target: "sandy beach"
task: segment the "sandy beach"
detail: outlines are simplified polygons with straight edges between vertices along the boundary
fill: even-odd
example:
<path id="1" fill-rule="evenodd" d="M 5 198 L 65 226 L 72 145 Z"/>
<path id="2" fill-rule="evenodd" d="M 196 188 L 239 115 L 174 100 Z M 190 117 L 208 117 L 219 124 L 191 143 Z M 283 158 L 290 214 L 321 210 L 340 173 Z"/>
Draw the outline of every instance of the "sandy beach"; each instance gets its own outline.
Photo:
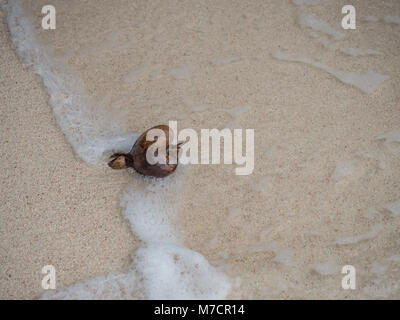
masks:
<path id="1" fill-rule="evenodd" d="M 341 29 L 342 9 L 347 1 L 103 1 L 53 0 L 52 4 L 57 10 L 57 29 L 43 31 L 41 8 L 48 3 L 41 0 L 1 1 L 0 48 L 1 174 L 0 255 L 0 299 L 108 299 L 112 298 L 139 299 L 209 298 L 232 299 L 400 299 L 400 293 L 400 178 L 400 2 L 352 1 L 357 13 L 357 30 Z M 235 165 L 180 165 L 172 177 L 161 181 L 144 178 L 131 170 L 115 171 L 106 166 L 107 157 L 113 152 L 133 146 L 133 136 L 155 125 L 167 123 L 176 119 L 180 128 L 249 128 L 254 129 L 254 172 L 245 176 L 235 175 Z M 57 290 L 45 291 L 41 285 L 41 268 L 53 264 L 57 273 Z M 341 285 L 344 265 L 353 265 L 358 273 L 356 290 L 344 290 Z"/>
<path id="2" fill-rule="evenodd" d="M 35 298 L 43 291 L 41 284 L 43 266 L 51 264 L 56 267 L 59 285 L 69 285 L 79 280 L 125 268 L 130 262 L 130 254 L 137 246 L 137 241 L 121 216 L 117 197 L 126 182 L 126 177 L 116 175 L 112 178 L 105 176 L 105 169 L 91 166 L 77 160 L 57 125 L 40 78 L 31 72 L 27 66 L 23 65 L 12 48 L 2 11 L 1 35 L 1 120 L 1 159 L 3 163 L 1 173 L 1 187 L 0 258 L 1 271 L 0 284 L 0 298 Z"/>

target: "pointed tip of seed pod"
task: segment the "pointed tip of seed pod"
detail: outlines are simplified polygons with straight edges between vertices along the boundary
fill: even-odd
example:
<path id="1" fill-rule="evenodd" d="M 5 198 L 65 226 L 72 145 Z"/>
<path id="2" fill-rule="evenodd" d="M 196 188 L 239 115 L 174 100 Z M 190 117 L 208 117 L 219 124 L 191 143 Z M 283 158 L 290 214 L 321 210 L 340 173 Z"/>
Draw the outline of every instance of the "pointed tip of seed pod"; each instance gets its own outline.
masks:
<path id="1" fill-rule="evenodd" d="M 116 169 L 123 169 L 127 168 L 126 162 L 125 159 L 125 155 L 123 154 L 117 154 L 119 155 L 115 155 L 111 156 L 114 158 L 112 160 L 108 162 L 108 164 L 111 168 Z"/>

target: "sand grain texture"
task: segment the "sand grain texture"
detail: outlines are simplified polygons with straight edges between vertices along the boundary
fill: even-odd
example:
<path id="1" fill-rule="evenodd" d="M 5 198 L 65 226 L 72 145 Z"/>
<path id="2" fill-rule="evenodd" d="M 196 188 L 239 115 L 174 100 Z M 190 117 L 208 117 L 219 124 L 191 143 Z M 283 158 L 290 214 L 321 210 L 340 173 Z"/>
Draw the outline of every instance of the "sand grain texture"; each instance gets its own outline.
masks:
<path id="1" fill-rule="evenodd" d="M 398 131 L 400 127 L 400 53 L 399 24 L 385 22 L 384 16 L 400 16 L 400 2 L 394 1 L 353 0 L 360 19 L 356 30 L 340 30 L 342 1 L 284 1 L 95 1 L 52 1 L 58 11 L 57 30 L 53 32 L 41 31 L 39 11 L 45 1 L 26 0 L 23 7 L 34 22 L 35 35 L 48 51 L 71 69 L 83 85 L 80 89 L 97 102 L 96 106 L 124 116 L 123 128 L 130 132 L 141 132 L 157 124 L 167 124 L 169 120 L 179 120 L 178 128 L 251 128 L 255 130 L 255 168 L 252 175 L 237 177 L 233 166 L 215 165 L 194 165 L 185 171 L 184 184 L 178 198 L 174 229 L 183 236 L 186 247 L 199 253 L 230 277 L 233 288 L 227 298 L 266 299 L 302 298 L 319 299 L 400 298 L 398 261 L 400 220 L 386 206 L 400 200 L 400 167 Z M 0 229 L 1 297 L 33 297 L 40 293 L 40 269 L 44 264 L 53 263 L 59 271 L 59 285 L 66 285 L 125 267 L 137 244 L 120 215 L 118 200 L 127 181 L 141 178 L 129 171 L 111 172 L 102 166 L 89 166 L 76 159 L 57 127 L 39 78 L 19 62 L 10 45 L 6 28 L 2 23 L 1 44 L 1 159 L 2 205 Z M 340 267 L 350 264 L 357 268 L 357 290 L 342 290 Z M 348 82 L 348 75 L 376 72 L 389 77 L 375 86 L 352 85 L 360 79 L 355 76 Z M 381 55 L 351 56 L 342 54 L 343 47 L 379 51 Z M 309 18 L 306 25 L 299 25 L 299 16 L 304 12 L 317 17 L 320 24 Z M 143 192 L 146 180 L 135 180 L 134 187 Z M 279 52 L 293 59 L 278 59 L 274 52 Z M 325 30 L 339 30 L 343 36 L 337 37 Z M 179 168 L 175 174 L 184 174 Z"/>
<path id="2" fill-rule="evenodd" d="M 70 284 L 82 279 L 106 273 L 126 267 L 130 260 L 130 256 L 136 245 L 133 235 L 121 215 L 117 196 L 126 182 L 122 176 L 115 175 L 111 178 L 107 174 L 108 168 L 90 166 L 77 159 L 57 125 L 40 78 L 32 73 L 18 58 L 10 43 L 8 31 L 4 21 L 4 13 L 1 11 L 0 38 L 0 98 L 1 174 L 0 245 L 0 299 L 36 298 L 41 292 L 42 267 L 48 264 L 55 265 L 58 286 Z"/>

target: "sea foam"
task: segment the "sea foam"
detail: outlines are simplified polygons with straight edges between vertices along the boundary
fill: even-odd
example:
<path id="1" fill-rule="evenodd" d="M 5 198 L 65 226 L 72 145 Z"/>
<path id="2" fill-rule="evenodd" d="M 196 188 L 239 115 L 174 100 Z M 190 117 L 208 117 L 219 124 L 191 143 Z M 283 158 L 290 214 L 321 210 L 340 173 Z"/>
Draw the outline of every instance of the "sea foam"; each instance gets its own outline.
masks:
<path id="1" fill-rule="evenodd" d="M 369 232 L 359 235 L 352 236 L 346 237 L 338 237 L 336 240 L 336 244 L 340 245 L 344 245 L 353 244 L 363 241 L 372 239 L 376 237 L 383 229 L 384 228 L 383 224 L 379 223 L 379 224 L 374 225 Z"/>
<path id="2" fill-rule="evenodd" d="M 350 84 L 358 88 L 367 93 L 372 93 L 379 87 L 381 83 L 389 79 L 390 77 L 386 75 L 371 71 L 365 73 L 345 72 L 339 71 L 335 69 L 317 61 L 304 57 L 292 57 L 286 54 L 279 51 L 276 51 L 271 55 L 275 58 L 279 60 L 293 62 L 300 62 L 311 65 L 327 72 L 334 76 L 342 82 L 346 84 Z"/>
<path id="3" fill-rule="evenodd" d="M 356 57 L 357 56 L 378 55 L 382 54 L 381 53 L 375 50 L 369 49 L 351 48 L 341 48 L 340 51 L 345 54 Z"/>
<path id="4" fill-rule="evenodd" d="M 135 179 L 133 183 L 127 186 L 121 199 L 123 214 L 130 223 L 132 230 L 143 242 L 143 246 L 134 253 L 130 267 L 123 272 L 113 272 L 107 275 L 81 281 L 69 286 L 44 293 L 40 299 L 132 299 L 136 298 L 159 299 L 221 299 L 226 297 L 230 290 L 231 284 L 226 275 L 214 267 L 200 254 L 185 247 L 179 234 L 173 226 L 178 194 L 183 182 L 184 170 L 166 179 L 142 178 Z M 80 89 L 79 78 L 59 59 L 50 55 L 42 45 L 36 40 L 32 23 L 24 11 L 19 1 L 0 2 L 2 7 L 8 14 L 8 23 L 12 39 L 18 53 L 42 79 L 50 98 L 50 102 L 59 126 L 72 146 L 77 155 L 85 161 L 91 163 L 101 163 L 103 154 L 115 151 L 128 151 L 137 137 L 136 133 L 127 133 L 122 129 L 122 119 L 97 106 L 89 96 Z M 171 73 L 178 78 L 187 78 L 187 73 L 177 69 Z M 137 74 L 131 74 L 128 80 L 135 78 Z"/>
<path id="5" fill-rule="evenodd" d="M 225 297 L 228 293 L 230 288 L 230 282 L 224 274 L 211 266 L 202 255 L 183 246 L 183 240 L 173 227 L 175 213 L 177 209 L 178 196 L 183 184 L 183 179 L 186 168 L 181 168 L 177 174 L 169 176 L 163 179 L 149 178 L 144 178 L 145 182 L 144 188 L 139 187 L 142 182 L 137 180 L 127 187 L 121 200 L 124 215 L 131 225 L 132 231 L 146 244 L 137 251 L 134 257 L 134 264 L 144 283 L 143 286 L 147 297 L 151 299 L 216 299 Z"/>
<path id="6" fill-rule="evenodd" d="M 292 0 L 293 4 L 300 6 L 305 5 L 312 6 L 317 5 L 326 1 L 327 0 Z"/>
<path id="7" fill-rule="evenodd" d="M 24 12 L 18 1 L 11 1 L 7 4 L 2 2 L 2 6 L 8 13 L 7 19 L 12 41 L 18 53 L 24 60 L 42 79 L 49 96 L 50 103 L 52 107 L 58 124 L 77 154 L 85 161 L 91 163 L 97 163 L 105 151 L 114 151 L 114 148 L 126 147 L 135 140 L 135 135 L 125 132 L 122 127 L 122 122 L 117 115 L 112 114 L 105 109 L 100 108 L 81 90 L 83 86 L 73 72 L 66 67 L 64 63 L 55 57 L 50 55 L 37 41 L 34 32 L 34 28 L 29 18 Z"/>
<path id="8" fill-rule="evenodd" d="M 345 36 L 345 34 L 337 30 L 330 25 L 326 22 L 311 14 L 302 12 L 299 14 L 298 21 L 299 25 L 303 28 L 311 28 L 312 30 L 324 33 L 332 37 L 336 40 L 342 40 Z"/>

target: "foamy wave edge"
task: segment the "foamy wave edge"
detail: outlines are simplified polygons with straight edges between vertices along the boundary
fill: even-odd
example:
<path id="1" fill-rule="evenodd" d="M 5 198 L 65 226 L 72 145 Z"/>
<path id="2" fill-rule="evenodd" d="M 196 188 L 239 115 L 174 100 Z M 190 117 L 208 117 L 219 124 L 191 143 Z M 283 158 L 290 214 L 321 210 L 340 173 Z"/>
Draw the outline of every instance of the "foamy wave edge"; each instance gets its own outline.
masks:
<path id="1" fill-rule="evenodd" d="M 177 194 L 183 180 L 183 171 L 181 178 L 176 175 L 162 180 L 149 178 L 145 178 L 146 188 L 139 188 L 133 183 L 126 187 L 121 202 L 124 217 L 131 223 L 132 230 L 145 244 L 133 254 L 133 262 L 125 272 L 113 272 L 107 275 L 81 281 L 69 286 L 44 293 L 39 299 L 132 299 L 136 298 L 159 299 L 224 299 L 230 291 L 231 285 L 229 278 L 221 271 L 215 268 L 200 254 L 185 247 L 171 224 L 171 220 L 176 210 L 174 206 Z M 95 113 L 87 107 L 93 102 L 81 90 L 76 78 L 61 62 L 47 53 L 44 47 L 40 46 L 35 37 L 33 25 L 18 0 L 10 1 L 0 0 L 0 6 L 7 14 L 7 19 L 12 41 L 19 56 L 41 77 L 45 87 L 58 124 L 64 134 L 78 156 L 88 163 L 99 163 L 104 152 L 129 150 L 137 134 L 122 132 L 120 119 L 102 110 Z M 175 197 L 170 195 L 171 186 Z"/>
<path id="2" fill-rule="evenodd" d="M 37 74 L 41 77 L 49 97 L 49 102 L 53 109 L 58 124 L 76 153 L 80 157 L 85 161 L 93 164 L 97 163 L 105 151 L 113 151 L 115 147 L 126 149 L 131 145 L 132 140 L 136 135 L 125 133 L 121 127 L 121 119 L 101 108 L 88 109 L 95 104 L 81 89 L 83 86 L 70 70 L 58 59 L 48 54 L 44 47 L 39 44 L 35 37 L 33 24 L 24 11 L 19 0 L 6 2 L 1 0 L 0 6 L 7 14 L 7 21 L 12 41 L 18 54 L 31 68 Z"/>

